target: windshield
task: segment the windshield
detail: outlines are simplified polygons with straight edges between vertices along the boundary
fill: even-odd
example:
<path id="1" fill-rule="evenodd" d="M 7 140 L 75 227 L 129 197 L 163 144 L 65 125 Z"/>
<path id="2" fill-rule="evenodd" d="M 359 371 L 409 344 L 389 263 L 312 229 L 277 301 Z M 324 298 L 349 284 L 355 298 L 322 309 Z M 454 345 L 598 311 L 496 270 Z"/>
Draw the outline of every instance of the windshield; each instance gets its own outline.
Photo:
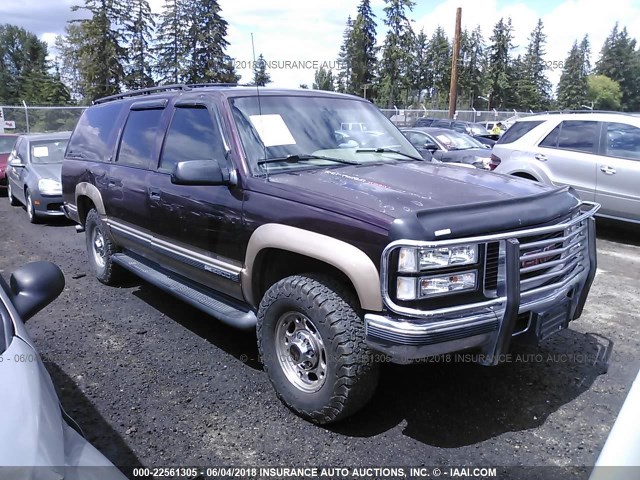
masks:
<path id="1" fill-rule="evenodd" d="M 474 139 L 468 135 L 458 133 L 453 131 L 443 132 L 434 135 L 436 139 L 448 149 L 446 150 L 464 150 L 474 148 L 484 148 L 481 143 Z"/>
<path id="2" fill-rule="evenodd" d="M 64 153 L 68 142 L 68 140 L 53 140 L 34 142 L 31 143 L 31 162 L 34 164 L 47 164 L 62 163 L 64 157 Z"/>
<path id="3" fill-rule="evenodd" d="M 406 155 L 420 157 L 419 153 L 376 107 L 369 103 L 355 99 L 305 96 L 286 96 L 262 95 L 258 104 L 258 96 L 234 98 L 230 100 L 232 110 L 249 164 L 254 174 L 273 173 L 302 169 L 386 161 L 409 161 Z M 380 149 L 395 150 L 405 155 L 388 152 Z"/>
<path id="4" fill-rule="evenodd" d="M 7 154 L 11 152 L 15 144 L 17 137 L 13 136 L 0 136 L 0 154 Z"/>
<path id="5" fill-rule="evenodd" d="M 475 123 L 471 123 L 470 125 L 469 123 L 469 128 L 473 135 L 487 135 L 490 133 L 489 132 L 483 125 Z"/>

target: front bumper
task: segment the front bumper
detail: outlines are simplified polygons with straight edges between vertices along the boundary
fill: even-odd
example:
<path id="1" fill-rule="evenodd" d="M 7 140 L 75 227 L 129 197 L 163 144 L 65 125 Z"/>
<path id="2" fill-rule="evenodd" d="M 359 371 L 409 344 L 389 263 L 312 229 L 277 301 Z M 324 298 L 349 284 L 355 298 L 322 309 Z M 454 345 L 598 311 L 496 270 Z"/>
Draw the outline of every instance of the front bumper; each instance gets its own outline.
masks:
<path id="1" fill-rule="evenodd" d="M 370 313 L 365 315 L 366 340 L 370 348 L 388 354 L 394 363 L 409 363 L 418 359 L 472 349 L 479 354 L 473 357 L 480 363 L 495 366 L 508 351 L 512 337 L 520 336 L 539 341 L 566 327 L 569 321 L 580 317 L 596 271 L 595 221 L 593 217 L 600 205 L 583 202 L 580 214 L 574 219 L 557 225 L 503 234 L 430 243 L 425 246 L 435 246 L 468 243 L 500 242 L 500 257 L 498 271 L 498 284 L 495 297 L 483 302 L 428 311 L 417 311 L 398 306 L 388 296 L 385 254 L 383 258 L 381 273 L 383 296 L 388 312 L 384 314 Z M 557 259 L 545 264 L 545 255 L 551 255 L 555 250 L 537 250 L 525 257 L 521 251 L 543 245 L 553 249 L 561 242 L 563 246 Z M 563 236 L 527 243 L 525 239 L 542 234 L 555 234 Z M 388 250 L 403 245 L 416 245 L 416 242 L 397 241 L 390 245 Z M 529 275 L 531 271 L 540 271 L 537 277 L 521 278 L 521 271 Z M 543 259 L 531 267 L 529 258 Z"/>
<path id="2" fill-rule="evenodd" d="M 35 211 L 38 216 L 64 216 L 62 195 L 45 195 L 35 191 L 32 195 L 32 199 Z"/>

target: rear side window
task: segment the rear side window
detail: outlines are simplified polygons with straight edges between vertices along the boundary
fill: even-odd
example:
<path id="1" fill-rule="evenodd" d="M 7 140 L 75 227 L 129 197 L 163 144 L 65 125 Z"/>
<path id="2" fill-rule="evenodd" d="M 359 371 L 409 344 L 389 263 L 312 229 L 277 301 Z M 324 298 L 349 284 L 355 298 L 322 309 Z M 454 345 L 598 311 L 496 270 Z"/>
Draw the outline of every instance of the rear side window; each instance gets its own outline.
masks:
<path id="1" fill-rule="evenodd" d="M 131 110 L 126 123 L 120 144 L 117 162 L 118 164 L 142 168 L 146 168 L 150 165 L 163 111 L 162 109 L 147 109 L 145 110 Z"/>
<path id="2" fill-rule="evenodd" d="M 160 165 L 160 170 L 172 171 L 175 164 L 181 161 L 204 160 L 217 160 L 221 162 L 225 159 L 225 150 L 223 141 L 221 137 L 220 130 L 216 128 L 209 112 L 205 107 L 180 107 L 175 110 L 164 144 Z"/>
<path id="3" fill-rule="evenodd" d="M 636 160 L 640 160 L 640 128 L 626 124 L 612 122 L 607 124 L 607 143 L 606 156 L 621 158 Z"/>
<path id="4" fill-rule="evenodd" d="M 434 120 L 433 119 L 421 118 L 417 120 L 414 126 L 419 127 L 426 127 L 431 126 L 434 122 Z"/>
<path id="5" fill-rule="evenodd" d="M 111 139 L 115 132 L 116 127 L 118 123 L 117 120 L 120 114 L 123 104 L 119 103 L 108 103 L 108 104 L 91 107 L 84 112 L 79 121 L 71 137 L 66 155 L 71 158 L 80 158 L 92 161 L 98 161 L 102 162 L 110 160 L 112 149 L 112 144 Z"/>
<path id="6" fill-rule="evenodd" d="M 539 125 L 545 121 L 541 120 L 542 121 L 525 121 L 517 122 L 513 125 L 501 136 L 497 142 L 497 144 L 507 144 L 512 143 L 516 141 Z"/>
<path id="7" fill-rule="evenodd" d="M 553 130 L 540 144 L 540 146 L 592 153 L 594 152 L 594 146 L 598 139 L 598 122 L 594 121 L 574 120 L 564 121 Z"/>
<path id="8" fill-rule="evenodd" d="M 434 122 L 432 126 L 437 127 L 450 128 L 450 123 L 449 121 L 445 121 L 442 120 Z"/>

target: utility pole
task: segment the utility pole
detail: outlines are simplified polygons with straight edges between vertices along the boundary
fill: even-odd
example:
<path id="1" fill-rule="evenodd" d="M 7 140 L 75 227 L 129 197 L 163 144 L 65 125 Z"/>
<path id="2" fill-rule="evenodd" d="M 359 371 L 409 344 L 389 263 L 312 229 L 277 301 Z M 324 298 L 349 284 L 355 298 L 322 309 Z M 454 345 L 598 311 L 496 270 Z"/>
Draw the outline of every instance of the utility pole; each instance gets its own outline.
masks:
<path id="1" fill-rule="evenodd" d="M 452 57 L 452 61 L 451 78 L 449 100 L 449 112 L 448 116 L 451 120 L 454 116 L 456 108 L 456 98 L 458 74 L 458 60 L 460 47 L 461 25 L 461 8 L 458 6 L 456 13 L 456 23 L 454 35 L 454 39 Z"/>

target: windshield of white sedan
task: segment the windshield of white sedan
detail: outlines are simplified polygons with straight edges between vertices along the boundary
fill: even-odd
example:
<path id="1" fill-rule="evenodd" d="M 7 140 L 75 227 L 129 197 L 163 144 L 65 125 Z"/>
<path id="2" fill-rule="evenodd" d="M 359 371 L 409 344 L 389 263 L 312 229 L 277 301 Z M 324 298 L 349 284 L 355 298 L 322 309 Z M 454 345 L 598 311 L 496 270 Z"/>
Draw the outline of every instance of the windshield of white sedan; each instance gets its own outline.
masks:
<path id="1" fill-rule="evenodd" d="M 67 145 L 68 140 L 61 140 L 57 141 L 54 140 L 50 141 L 44 141 L 36 142 L 31 144 L 31 160 L 33 164 L 47 164 L 62 163 L 64 157 L 64 153 Z"/>
<path id="2" fill-rule="evenodd" d="M 439 133 L 435 136 L 438 141 L 445 146 L 447 150 L 465 150 L 475 148 L 482 148 L 481 144 L 470 136 L 451 131 L 452 132 L 447 132 Z"/>
<path id="3" fill-rule="evenodd" d="M 308 168 L 390 161 L 406 161 L 413 157 L 419 157 L 418 153 L 399 131 L 386 119 L 376 107 L 367 102 L 342 98 L 262 95 L 259 103 L 257 97 L 245 97 L 230 99 L 231 106 L 247 158 L 254 173 L 261 174 Z"/>

